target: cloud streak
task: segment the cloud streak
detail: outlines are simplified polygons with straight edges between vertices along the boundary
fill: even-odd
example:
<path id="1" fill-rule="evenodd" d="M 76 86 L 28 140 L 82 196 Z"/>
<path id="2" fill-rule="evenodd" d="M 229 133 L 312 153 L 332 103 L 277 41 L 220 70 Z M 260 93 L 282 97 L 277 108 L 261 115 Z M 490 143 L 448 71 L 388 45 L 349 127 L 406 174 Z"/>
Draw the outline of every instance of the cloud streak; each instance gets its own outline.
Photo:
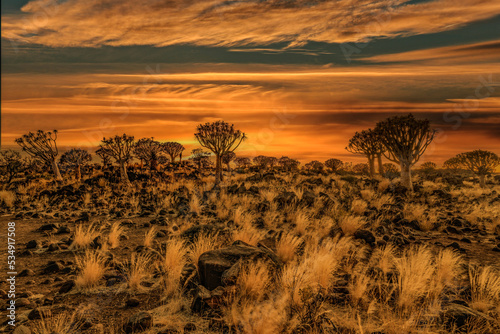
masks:
<path id="1" fill-rule="evenodd" d="M 325 1 L 304 0 L 286 1 L 271 0 L 265 1 L 237 1 L 215 0 L 192 1 L 180 0 L 162 1 L 158 0 L 138 1 L 104 0 L 71 0 L 60 2 L 53 0 L 35 0 L 22 7 L 23 15 L 3 15 L 2 20 L 2 38 L 54 47 L 85 47 L 137 45 L 165 46 L 179 44 L 214 46 L 266 45 L 279 42 L 289 43 L 289 47 L 301 46 L 310 41 L 336 43 L 366 41 L 370 39 L 433 33 L 449 30 L 477 21 L 484 20 L 500 14 L 500 2 L 492 0 L 436 0 L 410 4 L 407 0 L 360 0 L 355 2 L 351 0 Z"/>

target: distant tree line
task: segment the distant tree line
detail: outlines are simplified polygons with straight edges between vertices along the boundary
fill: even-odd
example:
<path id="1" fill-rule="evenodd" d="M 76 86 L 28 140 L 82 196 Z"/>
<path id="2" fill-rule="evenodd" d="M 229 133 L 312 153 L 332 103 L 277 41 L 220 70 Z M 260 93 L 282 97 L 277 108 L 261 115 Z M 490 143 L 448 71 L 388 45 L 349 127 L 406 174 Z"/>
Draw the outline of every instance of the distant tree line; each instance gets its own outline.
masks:
<path id="1" fill-rule="evenodd" d="M 418 161 L 434 138 L 435 132 L 430 126 L 430 121 L 415 119 L 413 115 L 409 115 L 392 117 L 377 123 L 374 129 L 367 129 L 355 133 L 348 143 L 346 150 L 352 153 L 366 156 L 368 163 L 353 165 L 334 158 L 328 159 L 323 163 L 316 160 L 308 162 L 303 166 L 304 170 L 335 173 L 346 171 L 375 176 L 375 162 L 377 162 L 379 174 L 396 173 L 398 168 L 392 163 L 383 163 L 382 156 L 400 166 L 402 184 L 412 190 L 411 169 Z M 215 187 L 223 180 L 222 168 L 225 164 L 230 175 L 232 162 L 240 169 L 255 168 L 262 171 L 278 168 L 283 171 L 297 170 L 300 164 L 298 160 L 284 156 L 279 158 L 260 155 L 253 158 L 235 156 L 235 151 L 247 137 L 244 133 L 222 120 L 198 125 L 194 135 L 202 147 L 193 149 L 189 159 L 200 169 L 213 167 L 210 157 L 215 156 Z M 18 151 L 8 150 L 0 152 L 0 167 L 8 183 L 22 170 L 50 167 L 57 181 L 62 181 L 59 164 L 72 169 L 77 180 L 81 179 L 81 168 L 92 161 L 91 153 L 79 148 L 74 148 L 62 154 L 58 162 L 57 130 L 46 132 L 39 130 L 24 135 L 15 141 L 28 154 L 28 158 L 22 158 Z M 184 146 L 177 142 L 161 142 L 152 138 L 142 138 L 136 141 L 133 136 L 124 134 L 102 139 L 95 153 L 102 161 L 103 168 L 109 167 L 113 162 L 118 164 L 121 182 L 129 183 L 127 166 L 134 157 L 140 160 L 141 169 L 145 164 L 151 172 L 157 170 L 158 166 L 170 163 L 174 164 L 177 158 L 181 163 Z M 481 186 L 485 187 L 485 176 L 493 172 L 500 163 L 499 157 L 490 151 L 476 150 L 459 154 L 445 162 L 443 167 L 451 170 L 464 169 L 469 170 L 479 176 Z M 420 170 L 431 170 L 438 167 L 434 162 L 426 162 L 420 166 Z"/>

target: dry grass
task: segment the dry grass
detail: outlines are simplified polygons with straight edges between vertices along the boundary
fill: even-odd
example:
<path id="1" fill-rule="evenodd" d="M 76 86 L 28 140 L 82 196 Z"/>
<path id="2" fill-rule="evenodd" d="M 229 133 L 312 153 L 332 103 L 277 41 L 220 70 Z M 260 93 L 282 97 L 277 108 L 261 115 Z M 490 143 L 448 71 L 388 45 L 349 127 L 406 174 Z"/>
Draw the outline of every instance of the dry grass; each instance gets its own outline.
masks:
<path id="1" fill-rule="evenodd" d="M 266 264 L 261 262 L 260 262 L 247 266 L 245 266 L 242 270 L 237 280 L 237 288 L 239 293 L 242 298 L 249 299 L 257 301 L 262 300 L 267 293 L 268 287 L 271 282 L 271 274 Z"/>
<path id="2" fill-rule="evenodd" d="M 43 334 L 66 333 L 74 333 L 79 331 L 82 326 L 82 321 L 77 318 L 77 312 L 70 313 L 68 312 L 63 312 L 59 314 L 54 316 L 50 310 L 45 311 L 47 312 L 41 312 L 41 318 L 33 323 L 31 328 L 34 334 Z"/>
<path id="3" fill-rule="evenodd" d="M 158 230 L 156 226 L 151 226 L 151 227 L 145 234 L 144 241 L 144 245 L 145 247 L 152 248 L 154 245 L 154 241 L 158 232 Z"/>
<path id="4" fill-rule="evenodd" d="M 194 243 L 190 246 L 188 255 L 190 262 L 194 264 L 198 268 L 198 260 L 201 255 L 206 252 L 217 249 L 221 246 L 221 242 L 220 242 L 217 234 L 204 234 L 199 236 Z"/>
<path id="5" fill-rule="evenodd" d="M 108 236 L 108 243 L 110 248 L 112 249 L 118 247 L 120 240 L 121 236 L 125 235 L 125 230 L 121 224 L 120 222 L 114 222 L 111 226 Z"/>
<path id="6" fill-rule="evenodd" d="M 470 265 L 469 270 L 469 279 L 471 287 L 471 307 L 484 312 L 500 304 L 500 273 L 491 267 L 478 268 Z"/>
<path id="7" fill-rule="evenodd" d="M 76 256 L 76 264 L 80 270 L 75 282 L 77 286 L 85 289 L 92 288 L 98 285 L 101 279 L 105 273 L 107 269 L 105 262 L 105 259 L 101 253 L 96 251 L 87 250 L 83 256 Z"/>
<path id="8" fill-rule="evenodd" d="M 356 199 L 352 201 L 351 206 L 351 211 L 356 214 L 359 215 L 363 215 L 366 210 L 368 206 L 368 205 L 365 200 Z"/>
<path id="9" fill-rule="evenodd" d="M 168 242 L 166 246 L 165 252 L 162 256 L 160 264 L 160 269 L 164 272 L 163 279 L 163 284 L 166 296 L 170 296 L 179 289 L 179 282 L 182 270 L 184 266 L 187 262 L 187 258 L 188 250 L 184 242 L 177 239 L 173 239 Z"/>
<path id="10" fill-rule="evenodd" d="M 76 227 L 73 241 L 71 245 L 71 249 L 84 249 L 88 247 L 96 237 L 100 235 L 100 230 L 97 226 L 93 225 L 89 225 L 85 228 L 82 224 Z"/>
<path id="11" fill-rule="evenodd" d="M 16 199 L 16 197 L 15 193 L 11 191 L 1 190 L 0 193 L 0 203 L 2 203 L 7 206 L 7 207 L 12 208 L 14 203 Z"/>
<path id="12" fill-rule="evenodd" d="M 366 224 L 366 220 L 362 217 L 355 216 L 349 215 L 345 215 L 347 216 L 342 217 L 339 222 L 338 224 L 341 229 L 345 235 L 353 235 L 357 230 L 361 228 Z"/>
<path id="13" fill-rule="evenodd" d="M 424 213 L 425 213 L 427 209 L 426 205 L 405 203 L 403 209 L 403 214 L 404 218 L 410 221 L 414 220 L 419 221 L 423 219 L 424 217 Z"/>
<path id="14" fill-rule="evenodd" d="M 282 235 L 280 239 L 276 245 L 276 253 L 282 262 L 286 263 L 292 261 L 296 257 L 297 251 L 302 242 L 302 239 L 290 233 L 287 233 Z"/>
<path id="15" fill-rule="evenodd" d="M 424 297 L 428 292 L 429 284 L 433 274 L 434 270 L 432 263 L 432 255 L 429 249 L 423 246 L 410 249 L 404 252 L 403 256 L 395 259 L 395 264 L 398 274 L 396 282 L 395 281 L 398 292 L 398 305 L 403 311 L 407 311 L 411 310 L 413 306 L 419 299 Z"/>
<path id="16" fill-rule="evenodd" d="M 304 212 L 297 212 L 294 217 L 293 220 L 295 224 L 295 230 L 298 235 L 304 235 L 311 224 L 311 220 L 310 215 Z"/>
<path id="17" fill-rule="evenodd" d="M 126 272 L 128 288 L 133 291 L 140 291 L 144 289 L 141 284 L 143 281 L 151 276 L 152 255 L 147 253 L 141 254 L 133 253 L 129 262 L 127 266 Z"/>

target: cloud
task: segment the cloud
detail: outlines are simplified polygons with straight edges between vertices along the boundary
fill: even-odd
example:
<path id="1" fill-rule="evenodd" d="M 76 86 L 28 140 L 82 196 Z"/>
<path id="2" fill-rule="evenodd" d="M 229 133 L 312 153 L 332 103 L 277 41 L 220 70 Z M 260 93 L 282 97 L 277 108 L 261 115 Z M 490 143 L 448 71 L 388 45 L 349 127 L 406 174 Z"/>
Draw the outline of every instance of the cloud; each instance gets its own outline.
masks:
<path id="1" fill-rule="evenodd" d="M 386 54 L 363 58 L 359 59 L 365 61 L 377 63 L 412 62 L 420 62 L 431 63 L 436 65 L 441 64 L 456 64 L 471 63 L 500 62 L 500 40 L 484 42 L 465 45 L 451 46 L 412 51 L 390 54 Z"/>
<path id="2" fill-rule="evenodd" d="M 340 43 L 366 41 L 370 39 L 432 33 L 449 30 L 477 21 L 487 19 L 500 14 L 500 2 L 480 0 L 437 0 L 415 3 L 403 0 L 359 0 L 354 3 L 350 0 L 324 1 L 299 0 L 291 1 L 270 0 L 266 1 L 248 0 L 237 1 L 217 0 L 192 1 L 174 0 L 123 1 L 119 0 L 71 0 L 60 2 L 56 0 L 34 0 L 22 7 L 23 15 L 2 15 L 2 37 L 15 40 L 55 47 L 68 47 L 81 46 L 86 47 L 136 45 L 146 45 L 163 46 L 188 43 L 197 45 L 218 46 L 265 45 L 284 41 L 291 47 L 304 45 L 308 41 Z"/>

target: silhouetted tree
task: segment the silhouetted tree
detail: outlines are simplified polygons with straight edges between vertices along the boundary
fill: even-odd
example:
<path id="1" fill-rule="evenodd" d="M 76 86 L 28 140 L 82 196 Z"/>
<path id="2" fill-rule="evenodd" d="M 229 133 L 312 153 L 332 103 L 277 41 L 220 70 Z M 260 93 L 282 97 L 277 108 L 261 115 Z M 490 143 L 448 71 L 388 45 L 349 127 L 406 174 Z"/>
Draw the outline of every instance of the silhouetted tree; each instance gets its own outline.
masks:
<path id="1" fill-rule="evenodd" d="M 246 157 L 238 157 L 234 160 L 238 168 L 245 168 L 251 165 L 251 163 L 250 158 Z"/>
<path id="2" fill-rule="evenodd" d="M 62 181 L 62 177 L 60 173 L 56 158 L 58 154 L 58 150 L 56 142 L 57 138 L 57 130 L 46 132 L 39 130 L 36 133 L 30 132 L 15 140 L 16 143 L 21 146 L 24 151 L 34 158 L 42 161 L 52 167 L 55 177 L 57 181 Z"/>
<path id="3" fill-rule="evenodd" d="M 244 133 L 239 130 L 234 129 L 234 125 L 231 125 L 223 121 L 215 121 L 217 122 L 202 124 L 198 125 L 195 135 L 196 139 L 199 141 L 200 145 L 208 149 L 214 153 L 216 158 L 216 169 L 215 186 L 218 186 L 222 179 L 222 174 L 221 157 L 228 152 L 233 152 L 241 143 L 246 137 Z"/>
<path id="4" fill-rule="evenodd" d="M 278 159 L 275 157 L 267 157 L 267 164 L 271 169 L 271 171 L 274 167 L 274 166 L 278 164 Z"/>
<path id="5" fill-rule="evenodd" d="M 231 171 L 230 162 L 234 160 L 236 158 L 236 154 L 233 152 L 228 152 L 222 156 L 222 162 L 227 165 L 228 172 L 231 176 Z"/>
<path id="6" fill-rule="evenodd" d="M 106 154 L 113 158 L 118 164 L 120 168 L 120 178 L 123 183 L 129 183 L 126 165 L 132 158 L 132 151 L 134 147 L 134 137 L 124 134 L 122 135 L 117 135 L 113 137 L 109 138 L 103 138 L 100 146 L 103 150 L 102 149 L 103 154 Z"/>
<path id="7" fill-rule="evenodd" d="M 160 143 L 157 141 L 155 141 L 153 137 L 149 138 L 141 138 L 134 144 L 133 151 L 136 157 L 138 157 L 141 161 L 141 168 L 142 166 L 142 161 L 146 162 L 150 170 L 151 171 L 156 170 L 158 164 L 158 160 L 159 154 L 162 148 Z"/>
<path id="8" fill-rule="evenodd" d="M 475 150 L 469 152 L 461 153 L 456 156 L 458 165 L 473 172 L 474 173 L 479 176 L 480 184 L 481 187 L 485 187 L 485 176 L 495 171 L 496 167 L 500 165 L 500 160 L 498 156 L 494 153 L 489 151 L 481 150 Z"/>
<path id="9" fill-rule="evenodd" d="M 179 143 L 175 142 L 166 142 L 161 144 L 163 152 L 167 153 L 170 157 L 172 163 L 173 163 L 176 157 L 179 156 L 179 161 L 183 160 L 182 159 L 182 153 L 185 149 L 183 145 Z"/>
<path id="10" fill-rule="evenodd" d="M 10 150 L 0 151 L 0 169 L 3 175 L 7 176 L 6 185 L 10 184 L 12 180 L 16 175 L 22 171 L 24 166 L 24 162 L 19 152 L 9 149 Z"/>
<path id="11" fill-rule="evenodd" d="M 437 169 L 437 164 L 433 162 L 429 161 L 424 163 L 420 166 L 420 169 L 425 171 L 429 171 Z"/>
<path id="12" fill-rule="evenodd" d="M 103 147 L 101 147 L 96 150 L 95 154 L 101 158 L 103 169 L 107 168 L 109 166 L 111 157 L 110 156 Z"/>
<path id="13" fill-rule="evenodd" d="M 383 143 L 387 150 L 383 152 L 384 156 L 389 160 L 400 164 L 401 168 L 401 174 L 402 184 L 413 191 L 411 176 L 411 168 L 419 159 L 427 147 L 432 141 L 436 132 L 430 128 L 430 123 L 428 119 L 419 120 L 415 119 L 413 115 L 409 114 L 408 116 L 396 116 L 380 122 L 376 126 L 376 130 L 382 143 Z"/>
<path id="14" fill-rule="evenodd" d="M 300 164 L 300 163 L 298 160 L 292 159 L 286 156 L 282 156 L 278 161 L 283 170 L 290 171 L 297 168 Z"/>
<path id="15" fill-rule="evenodd" d="M 352 168 L 352 171 L 359 174 L 370 174 L 369 165 L 365 163 L 357 163 L 359 164 L 355 164 Z"/>
<path id="16" fill-rule="evenodd" d="M 342 168 L 343 164 L 343 162 L 342 161 L 338 159 L 332 158 L 333 159 L 329 159 L 324 163 L 326 167 L 331 169 L 332 172 L 336 172 Z"/>
<path id="17" fill-rule="evenodd" d="M 72 149 L 68 151 L 61 155 L 60 162 L 62 164 L 67 165 L 74 168 L 75 176 L 76 180 L 81 180 L 81 166 L 91 161 L 92 159 L 91 155 L 85 150 L 81 149 Z"/>
<path id="18" fill-rule="evenodd" d="M 368 129 L 360 132 L 356 132 L 354 136 L 350 139 L 346 150 L 352 153 L 365 155 L 368 159 L 369 171 L 370 176 L 373 176 L 375 172 L 374 162 L 375 158 L 378 158 L 379 172 L 382 172 L 382 168 L 381 155 L 385 149 L 378 135 L 374 130 Z"/>
<path id="19" fill-rule="evenodd" d="M 443 167 L 447 169 L 454 170 L 454 171 L 459 170 L 462 166 L 458 158 L 456 156 L 447 160 L 443 163 Z"/>
<path id="20" fill-rule="evenodd" d="M 261 155 L 254 157 L 252 160 L 254 164 L 258 166 L 262 169 L 263 169 L 267 168 L 269 161 L 268 157 L 267 157 L 263 155 Z"/>
<path id="21" fill-rule="evenodd" d="M 208 165 L 208 161 L 211 154 L 210 152 L 207 152 L 200 148 L 196 148 L 198 149 L 193 149 L 191 152 L 191 157 L 190 159 L 194 161 L 198 166 L 198 170 L 199 169 Z"/>
<path id="22" fill-rule="evenodd" d="M 305 164 L 304 167 L 305 168 L 308 170 L 316 171 L 320 171 L 323 170 L 324 166 L 323 163 L 320 162 L 316 160 L 314 160 Z"/>
<path id="23" fill-rule="evenodd" d="M 383 165 L 384 175 L 388 174 L 395 174 L 399 172 L 398 168 L 395 164 L 391 163 L 384 163 Z"/>

